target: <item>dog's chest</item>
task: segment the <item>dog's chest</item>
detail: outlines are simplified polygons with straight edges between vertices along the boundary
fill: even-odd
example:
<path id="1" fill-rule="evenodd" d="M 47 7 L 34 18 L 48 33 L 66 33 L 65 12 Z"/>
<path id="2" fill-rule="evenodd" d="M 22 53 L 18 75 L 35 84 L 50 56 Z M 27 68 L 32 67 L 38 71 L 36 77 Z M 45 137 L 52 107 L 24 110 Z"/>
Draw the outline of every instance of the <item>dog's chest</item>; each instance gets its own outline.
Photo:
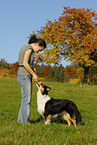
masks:
<path id="1" fill-rule="evenodd" d="M 40 114 L 43 113 L 45 106 L 46 102 L 51 99 L 48 95 L 42 95 L 40 91 L 38 91 L 37 94 L 37 103 L 38 111 Z"/>

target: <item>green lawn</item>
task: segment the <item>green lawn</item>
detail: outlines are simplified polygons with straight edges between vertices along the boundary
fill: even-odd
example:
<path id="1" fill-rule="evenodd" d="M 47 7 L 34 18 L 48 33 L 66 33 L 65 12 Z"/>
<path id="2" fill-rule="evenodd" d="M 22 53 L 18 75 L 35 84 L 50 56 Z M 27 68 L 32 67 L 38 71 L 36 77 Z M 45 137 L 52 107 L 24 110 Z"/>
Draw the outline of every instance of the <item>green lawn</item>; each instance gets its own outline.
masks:
<path id="1" fill-rule="evenodd" d="M 40 115 L 37 111 L 37 97 L 36 99 L 37 88 L 34 82 L 33 83 L 33 88 L 32 101 L 30 107 L 30 121 L 33 122 L 29 125 L 25 124 L 19 124 L 17 123 L 17 119 L 21 101 L 21 92 L 20 87 L 16 80 L 17 79 L 7 78 L 0 78 L 0 115 L 1 120 L 0 135 L 1 139 L 0 140 L 0 145 L 97 145 L 97 86 L 81 85 L 74 85 L 63 83 L 48 82 L 44 82 L 44 83 L 52 88 L 48 95 L 54 98 L 60 98 L 69 99 L 75 102 L 82 115 L 83 119 L 83 122 L 86 124 L 83 126 L 79 125 L 75 128 L 72 124 L 69 128 L 66 123 L 66 122 L 62 121 L 62 119 L 58 118 L 57 120 L 56 118 L 52 119 L 52 124 L 48 125 L 45 125 L 43 120 Z"/>

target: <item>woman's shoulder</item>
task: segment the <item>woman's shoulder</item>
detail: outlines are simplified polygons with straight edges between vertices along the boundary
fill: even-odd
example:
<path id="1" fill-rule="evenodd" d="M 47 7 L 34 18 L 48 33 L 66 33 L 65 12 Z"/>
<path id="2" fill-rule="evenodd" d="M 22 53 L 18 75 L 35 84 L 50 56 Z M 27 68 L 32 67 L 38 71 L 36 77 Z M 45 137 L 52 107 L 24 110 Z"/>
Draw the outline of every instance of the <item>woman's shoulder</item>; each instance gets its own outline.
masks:
<path id="1" fill-rule="evenodd" d="M 32 47 L 30 46 L 32 45 L 27 44 L 25 45 L 20 49 L 24 52 L 30 49 L 33 51 Z"/>
<path id="2" fill-rule="evenodd" d="M 30 49 L 32 49 L 31 45 L 27 44 L 23 46 L 23 48 Z"/>

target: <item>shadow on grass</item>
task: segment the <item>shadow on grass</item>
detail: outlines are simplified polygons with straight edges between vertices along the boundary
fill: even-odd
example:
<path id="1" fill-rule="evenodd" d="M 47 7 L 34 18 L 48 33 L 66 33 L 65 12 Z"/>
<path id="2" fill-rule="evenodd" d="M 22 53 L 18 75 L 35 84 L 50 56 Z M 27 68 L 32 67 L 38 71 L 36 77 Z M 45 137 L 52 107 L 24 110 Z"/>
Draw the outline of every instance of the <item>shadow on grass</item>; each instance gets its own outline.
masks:
<path id="1" fill-rule="evenodd" d="M 43 117 L 41 116 L 39 116 L 41 117 L 36 120 L 30 120 L 30 123 L 39 123 L 42 119 L 43 121 Z"/>
<path id="2" fill-rule="evenodd" d="M 60 124 L 58 123 L 63 124 L 67 124 L 67 122 L 60 117 L 56 117 L 58 118 L 52 118 L 51 120 L 52 124 L 54 122 Z M 39 123 L 40 121 L 44 121 L 43 117 L 41 116 L 36 120 L 30 120 L 30 123 Z"/>
<path id="3" fill-rule="evenodd" d="M 53 118 L 51 119 L 51 123 L 55 122 L 53 123 L 55 123 L 68 125 L 67 121 L 63 120 L 62 117 L 58 116 L 60 117 Z M 44 121 L 43 117 L 41 116 L 36 120 L 31 120 L 30 123 L 39 123 L 40 121 Z M 79 125 L 85 125 L 85 123 L 81 122 L 80 124 L 76 124 Z M 73 125 L 72 121 L 71 124 Z"/>

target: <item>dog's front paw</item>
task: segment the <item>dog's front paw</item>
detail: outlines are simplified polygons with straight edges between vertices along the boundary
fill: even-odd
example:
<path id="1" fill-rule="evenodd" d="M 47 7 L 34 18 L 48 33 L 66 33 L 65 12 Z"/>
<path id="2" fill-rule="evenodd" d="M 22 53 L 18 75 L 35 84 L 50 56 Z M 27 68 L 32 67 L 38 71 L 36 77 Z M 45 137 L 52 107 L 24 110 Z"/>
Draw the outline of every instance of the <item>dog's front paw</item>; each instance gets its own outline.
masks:
<path id="1" fill-rule="evenodd" d="M 49 121 L 45 121 L 45 125 L 52 123 L 51 122 L 51 120 L 47 120 Z"/>

